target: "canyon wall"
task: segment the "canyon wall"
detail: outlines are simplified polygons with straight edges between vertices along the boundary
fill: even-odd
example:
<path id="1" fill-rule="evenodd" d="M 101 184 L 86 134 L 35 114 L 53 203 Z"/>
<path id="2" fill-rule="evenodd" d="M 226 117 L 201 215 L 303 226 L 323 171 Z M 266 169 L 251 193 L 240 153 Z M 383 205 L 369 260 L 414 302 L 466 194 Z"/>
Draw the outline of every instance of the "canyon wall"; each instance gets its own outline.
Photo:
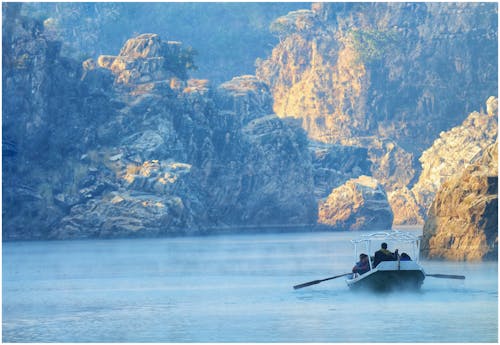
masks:
<path id="1" fill-rule="evenodd" d="M 468 166 L 462 171 L 454 175 L 444 182 L 439 189 L 429 211 L 429 216 L 423 228 L 422 252 L 425 257 L 433 259 L 463 260 L 472 261 L 498 259 L 498 140 L 476 157 L 476 162 Z"/>
<path id="2" fill-rule="evenodd" d="M 66 35 L 54 34 L 56 24 L 26 16 L 18 2 L 2 5 L 3 25 L 3 175 L 3 240 L 154 236 L 198 234 L 240 230 L 307 228 L 345 230 L 389 229 L 392 224 L 424 224 L 424 249 L 427 256 L 469 260 L 493 257 L 496 250 L 493 225 L 495 218 L 494 146 L 497 139 L 497 3 L 319 3 L 277 18 L 269 27 L 276 43 L 269 56 L 257 60 L 256 75 L 241 75 L 221 83 L 191 77 L 199 64 L 195 50 L 172 37 L 151 33 L 135 34 L 119 48 L 106 50 L 104 55 L 78 60 L 67 51 Z M 98 48 L 107 48 L 104 34 Z M 85 35 L 93 32 L 88 26 Z"/>
<path id="3" fill-rule="evenodd" d="M 314 224 L 317 216 L 311 157 L 305 132 L 292 121 L 283 120 L 272 114 L 272 100 L 267 86 L 253 76 L 241 76 L 214 88 L 207 80 L 188 79 L 188 71 L 193 58 L 180 42 L 164 40 L 156 34 L 143 34 L 128 40 L 117 55 L 107 55 L 85 61 L 82 65 L 60 55 L 57 43 L 46 39 L 40 22 L 20 15 L 18 9 L 9 5 L 4 10 L 10 11 L 7 25 L 10 31 L 4 40 L 4 81 L 3 239 L 121 237 L 205 233 L 230 228 Z"/>
<path id="4" fill-rule="evenodd" d="M 422 223 L 429 205 L 411 192 L 420 175 L 421 168 L 418 159 L 442 132 L 460 124 L 468 113 L 480 109 L 488 97 L 497 93 L 497 4 L 480 3 L 321 3 L 312 5 L 310 10 L 293 11 L 272 23 L 271 30 L 280 40 L 268 58 L 259 60 L 257 66 L 257 76 L 269 83 L 274 99 L 274 111 L 281 117 L 291 117 L 300 120 L 309 137 L 320 142 L 367 148 L 371 164 L 371 173 L 384 187 L 389 195 L 397 224 L 409 224 Z"/>

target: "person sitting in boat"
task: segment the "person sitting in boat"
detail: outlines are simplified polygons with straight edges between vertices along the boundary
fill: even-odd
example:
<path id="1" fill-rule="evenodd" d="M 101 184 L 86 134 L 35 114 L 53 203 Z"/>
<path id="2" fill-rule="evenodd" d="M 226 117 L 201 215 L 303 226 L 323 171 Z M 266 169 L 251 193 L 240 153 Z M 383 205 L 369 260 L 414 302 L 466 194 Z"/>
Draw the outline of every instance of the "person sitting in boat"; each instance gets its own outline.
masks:
<path id="1" fill-rule="evenodd" d="M 387 249 L 387 242 L 386 244 L 385 242 L 381 244 L 381 248 L 377 251 L 375 253 L 373 265 L 375 267 L 382 261 L 392 261 L 397 260 L 397 249 L 395 253 L 393 253 Z"/>
<path id="2" fill-rule="evenodd" d="M 400 256 L 400 261 L 411 261 L 411 258 L 407 253 L 403 252 Z"/>
<path id="3" fill-rule="evenodd" d="M 357 273 L 360 275 L 365 273 L 369 271 L 370 269 L 369 261 L 368 255 L 367 255 L 363 253 L 359 255 L 360 261 L 356 263 L 352 270 L 353 273 Z"/>

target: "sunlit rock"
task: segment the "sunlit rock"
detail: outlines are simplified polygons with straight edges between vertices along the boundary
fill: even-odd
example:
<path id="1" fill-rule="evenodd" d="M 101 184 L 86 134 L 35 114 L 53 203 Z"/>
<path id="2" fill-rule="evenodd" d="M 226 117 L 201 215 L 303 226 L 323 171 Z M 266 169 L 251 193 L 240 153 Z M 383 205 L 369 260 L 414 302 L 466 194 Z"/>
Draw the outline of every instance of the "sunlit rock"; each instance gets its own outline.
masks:
<path id="1" fill-rule="evenodd" d="M 488 104 L 489 104 L 490 114 L 486 114 L 478 112 L 471 113 L 463 122 L 460 126 L 455 127 L 448 131 L 441 133 L 439 137 L 430 148 L 423 152 L 420 161 L 422 165 L 422 171 L 418 181 L 412 189 L 412 191 L 417 201 L 424 209 L 428 209 L 433 201 L 435 194 L 443 183 L 452 176 L 463 171 L 483 154 L 486 148 L 496 141 L 498 124 L 497 113 L 493 105 L 497 99 L 490 98 Z"/>
<path id="2" fill-rule="evenodd" d="M 416 225 L 423 224 L 424 220 L 423 215 L 427 212 L 422 206 L 418 204 L 412 192 L 407 187 L 403 186 L 401 188 L 388 192 L 388 199 L 394 214 L 394 219 L 393 223 L 397 225 L 405 224 L 406 225 Z"/>
<path id="3" fill-rule="evenodd" d="M 496 10 L 494 6 L 475 3 L 418 4 L 402 3 L 323 3 L 312 5 L 312 11 L 297 11 L 277 19 L 270 28 L 280 39 L 268 57 L 257 62 L 256 75 L 267 83 L 274 98 L 273 109 L 278 116 L 299 119 L 309 138 L 323 142 L 367 148 L 372 162 L 371 173 L 389 192 L 412 188 L 421 169 L 417 158 L 429 147 L 442 131 L 447 131 L 463 121 L 463 115 L 476 109 L 486 95 L 496 94 L 498 68 L 495 63 L 497 47 Z M 424 196 L 425 192 L 417 191 L 416 196 L 418 206 L 428 207 L 433 198 Z M 420 217 L 405 220 L 404 214 L 411 215 L 403 208 L 396 222 L 413 222 Z M 493 101 L 487 105 L 487 113 L 494 114 L 496 105 Z"/>
<path id="4" fill-rule="evenodd" d="M 217 97 L 218 105 L 224 110 L 240 116 L 243 125 L 254 119 L 260 117 L 273 113 L 272 108 L 273 101 L 272 96 L 267 85 L 256 77 L 251 75 L 247 75 L 236 77 L 220 85 L 217 90 Z"/>
<path id="5" fill-rule="evenodd" d="M 459 172 L 442 183 L 430 208 L 428 217 L 423 230 L 422 251 L 425 257 L 442 259 L 474 261 L 491 259 L 498 260 L 498 141 L 487 148 L 481 158 L 464 168 L 463 172 Z"/>
<path id="6" fill-rule="evenodd" d="M 347 230 L 377 230 L 381 229 L 386 230 L 392 228 L 393 218 L 393 214 L 384 189 L 376 180 L 368 176 L 362 176 L 358 178 L 350 180 L 343 185 L 333 190 L 326 200 L 319 207 L 319 214 L 318 223 L 328 225 L 338 229 Z"/>
<path id="7" fill-rule="evenodd" d="M 122 48 L 118 56 L 101 55 L 98 59 L 98 65 L 102 68 L 111 70 L 115 76 L 115 84 L 132 87 L 137 85 L 163 82 L 168 86 L 173 78 L 187 79 L 187 70 L 192 67 L 192 55 L 191 51 L 183 48 L 182 43 L 174 41 L 162 41 L 159 35 L 155 34 L 143 34 L 133 38 L 129 39 Z"/>

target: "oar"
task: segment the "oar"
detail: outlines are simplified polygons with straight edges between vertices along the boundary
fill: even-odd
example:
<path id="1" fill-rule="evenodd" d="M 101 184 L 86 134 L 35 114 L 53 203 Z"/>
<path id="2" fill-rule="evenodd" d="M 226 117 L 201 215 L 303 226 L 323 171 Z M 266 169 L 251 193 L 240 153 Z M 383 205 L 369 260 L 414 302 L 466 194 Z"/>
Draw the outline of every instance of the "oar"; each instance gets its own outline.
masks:
<path id="1" fill-rule="evenodd" d="M 465 276 L 461 275 L 456 275 L 438 274 L 426 274 L 426 276 L 438 278 L 458 279 L 463 280 L 465 279 Z"/>
<path id="2" fill-rule="evenodd" d="M 321 283 L 322 282 L 333 279 L 348 275 L 353 274 L 351 273 L 345 273 L 343 274 L 331 277 L 325 279 L 317 280 L 312 281 L 297 285 L 292 288 L 297 289 Z"/>

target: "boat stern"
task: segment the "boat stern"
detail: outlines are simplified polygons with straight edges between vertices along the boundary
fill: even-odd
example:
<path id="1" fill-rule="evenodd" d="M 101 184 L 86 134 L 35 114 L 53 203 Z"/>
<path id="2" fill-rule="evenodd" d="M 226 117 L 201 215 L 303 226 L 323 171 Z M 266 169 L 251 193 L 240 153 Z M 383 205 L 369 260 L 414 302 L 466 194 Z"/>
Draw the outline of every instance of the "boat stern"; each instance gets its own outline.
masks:
<path id="1" fill-rule="evenodd" d="M 350 276 L 345 280 L 350 289 L 368 289 L 374 291 L 398 291 L 419 290 L 425 278 L 425 273 L 423 269 L 418 263 L 411 261 L 385 261 L 380 263 L 377 267 L 366 273 L 361 275 L 356 275 Z"/>

